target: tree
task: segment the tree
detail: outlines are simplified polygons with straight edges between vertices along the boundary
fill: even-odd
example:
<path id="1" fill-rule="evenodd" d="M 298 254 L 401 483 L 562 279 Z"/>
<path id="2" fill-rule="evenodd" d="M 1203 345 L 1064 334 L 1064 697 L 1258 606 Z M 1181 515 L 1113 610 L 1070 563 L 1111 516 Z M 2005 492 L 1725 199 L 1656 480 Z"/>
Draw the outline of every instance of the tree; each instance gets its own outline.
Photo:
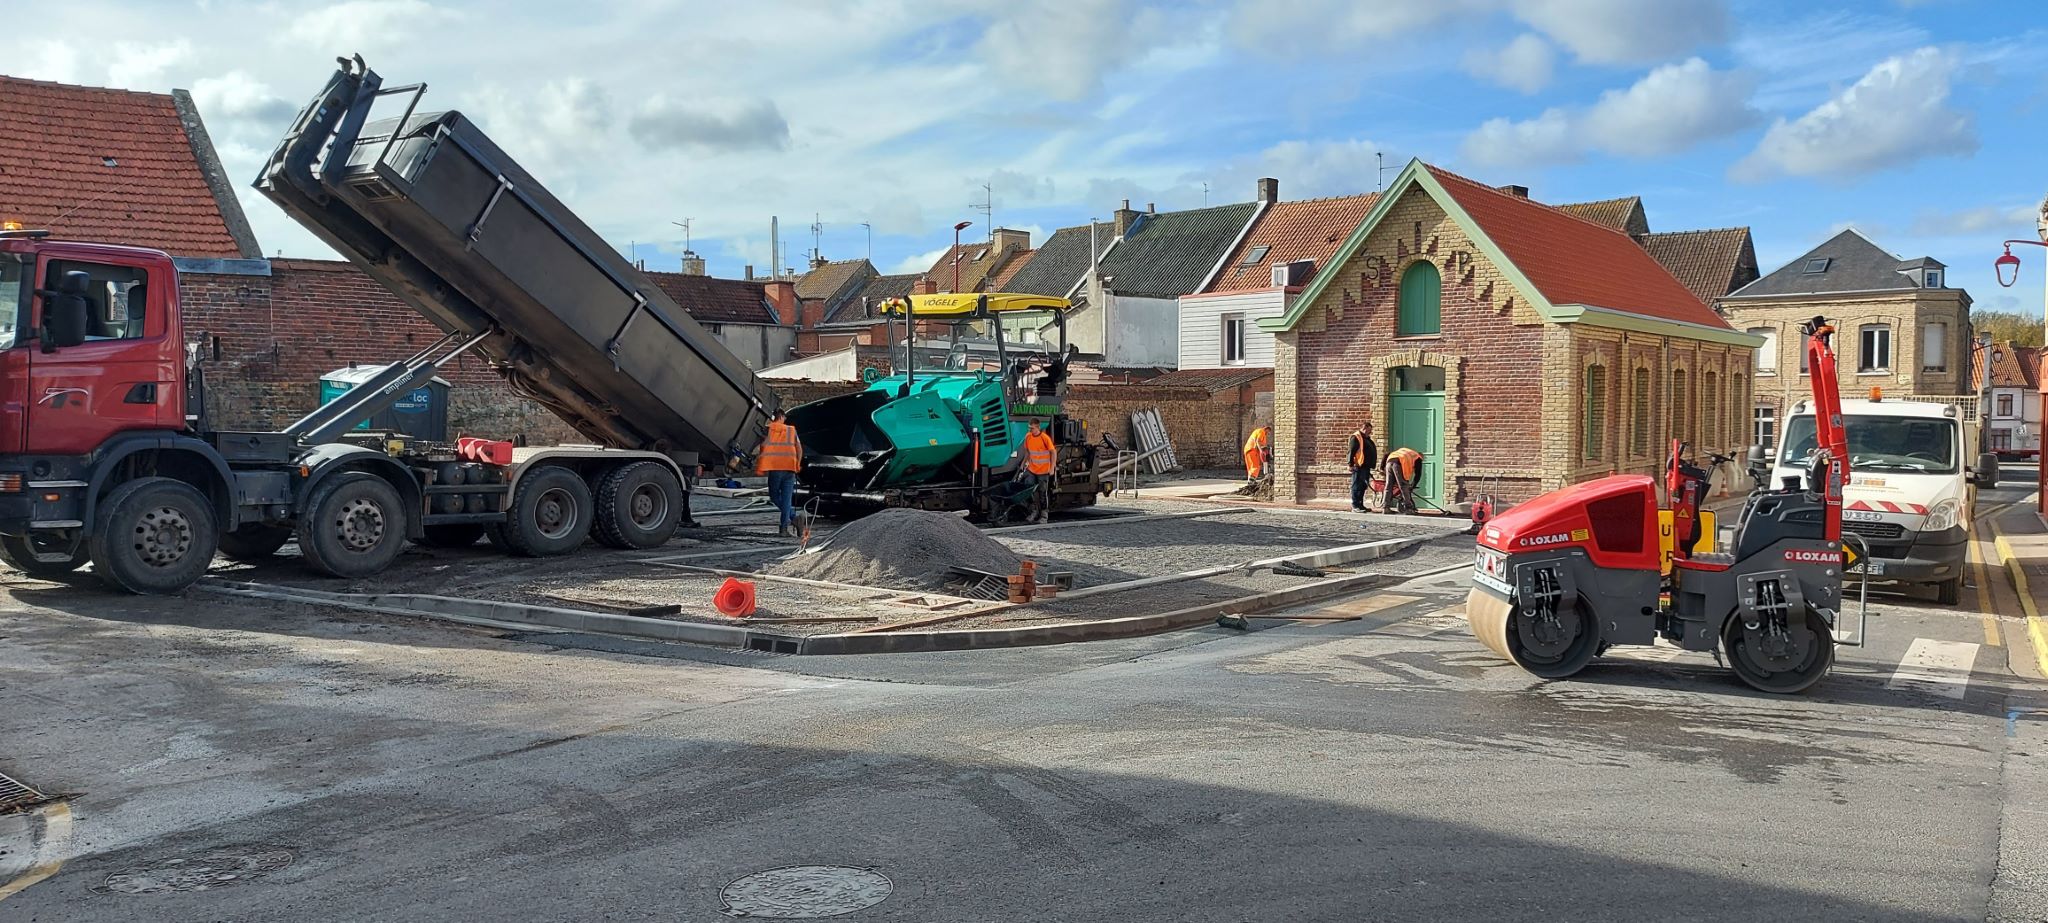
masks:
<path id="1" fill-rule="evenodd" d="M 1970 315 L 1971 324 L 1978 336 L 1988 336 L 1995 342 L 2001 343 L 2009 341 L 2019 346 L 2041 346 L 2044 342 L 2044 330 L 2042 318 L 2002 311 L 1972 311 Z"/>

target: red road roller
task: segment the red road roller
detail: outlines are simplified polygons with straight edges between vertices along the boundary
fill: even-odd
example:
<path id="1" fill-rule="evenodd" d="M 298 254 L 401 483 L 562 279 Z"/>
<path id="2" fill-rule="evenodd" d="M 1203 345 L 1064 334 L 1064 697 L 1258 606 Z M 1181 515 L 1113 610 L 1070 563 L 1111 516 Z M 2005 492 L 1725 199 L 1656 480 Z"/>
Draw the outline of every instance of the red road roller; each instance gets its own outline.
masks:
<path id="1" fill-rule="evenodd" d="M 1726 662 L 1744 683 L 1770 693 L 1797 693 L 1818 682 L 1832 666 L 1846 557 L 1842 537 L 1842 495 L 1850 467 L 1831 342 L 1834 329 L 1818 316 L 1804 326 L 1820 444 L 1804 477 L 1787 477 L 1781 485 L 1759 484 L 1744 504 L 1728 554 L 1695 550 L 1701 528 L 1698 506 L 1710 474 L 1685 459 L 1683 444 L 1674 444 L 1664 480 L 1669 507 L 1659 508 L 1656 478 L 1639 475 L 1608 476 L 1555 491 L 1501 513 L 1481 528 L 1466 613 L 1473 632 L 1489 649 L 1545 679 L 1572 676 L 1613 645 L 1649 645 L 1659 636 L 1690 651 L 1725 650 Z M 1667 508 L 1672 528 L 1659 525 Z"/>

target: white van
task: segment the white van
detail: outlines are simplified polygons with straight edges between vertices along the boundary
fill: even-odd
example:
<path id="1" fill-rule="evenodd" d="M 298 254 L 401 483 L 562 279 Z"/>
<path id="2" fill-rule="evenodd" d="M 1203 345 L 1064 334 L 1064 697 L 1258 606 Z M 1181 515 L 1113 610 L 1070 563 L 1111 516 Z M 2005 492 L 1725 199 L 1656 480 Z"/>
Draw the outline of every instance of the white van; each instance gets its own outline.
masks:
<path id="1" fill-rule="evenodd" d="M 1844 531 L 1862 538 L 1870 553 L 1862 569 L 1873 580 L 1934 586 L 1941 604 L 1959 603 L 1974 505 L 1974 493 L 1980 476 L 1995 485 L 1997 466 L 1981 474 L 1968 462 L 1976 445 L 1973 424 L 1964 424 L 1955 406 L 1936 402 L 1891 401 L 1879 399 L 1842 399 L 1852 478 L 1844 494 Z M 1771 477 L 1774 484 L 1788 477 L 1803 477 L 1817 441 L 1811 401 L 1800 401 L 1787 418 Z"/>

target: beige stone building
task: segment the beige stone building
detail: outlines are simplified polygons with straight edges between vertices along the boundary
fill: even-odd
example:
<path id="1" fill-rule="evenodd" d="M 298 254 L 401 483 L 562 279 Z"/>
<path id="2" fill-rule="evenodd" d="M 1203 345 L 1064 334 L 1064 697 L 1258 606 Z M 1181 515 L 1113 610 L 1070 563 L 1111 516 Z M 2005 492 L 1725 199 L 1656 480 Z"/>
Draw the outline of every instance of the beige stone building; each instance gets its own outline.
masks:
<path id="1" fill-rule="evenodd" d="M 1405 445 L 1425 455 L 1420 496 L 1445 507 L 1485 491 L 1513 501 L 1609 472 L 1658 472 L 1672 437 L 1724 451 L 1745 444 L 1753 337 L 1733 329 L 1626 233 L 1533 201 L 1518 187 L 1495 188 L 1412 161 L 1284 314 L 1257 321 L 1275 336 L 1275 468 L 1277 497 L 1298 502 L 1347 497 L 1346 437 L 1359 422 L 1374 422 L 1383 451 Z"/>
<path id="2" fill-rule="evenodd" d="M 1800 325 L 1818 315 L 1836 326 L 1835 347 L 1841 393 L 1846 397 L 1865 396 L 1873 386 L 1892 396 L 1954 397 L 1969 394 L 1970 297 L 1964 289 L 1948 287 L 1944 264 L 1930 258 L 1900 259 L 1852 229 L 1844 231 L 1790 263 L 1719 300 L 1719 307 L 1731 325 L 1765 340 L 1756 353 L 1750 440 L 1774 448 L 1783 417 L 1792 404 L 1811 395 Z"/>

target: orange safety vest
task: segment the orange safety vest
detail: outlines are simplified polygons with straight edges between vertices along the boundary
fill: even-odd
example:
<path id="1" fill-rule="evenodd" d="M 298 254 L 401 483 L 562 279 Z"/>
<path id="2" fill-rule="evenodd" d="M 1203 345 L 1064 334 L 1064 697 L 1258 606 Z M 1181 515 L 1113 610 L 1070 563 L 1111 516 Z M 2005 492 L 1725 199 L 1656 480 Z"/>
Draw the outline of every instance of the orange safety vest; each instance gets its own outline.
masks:
<path id="1" fill-rule="evenodd" d="M 1243 447 L 1243 454 L 1248 475 L 1253 478 L 1261 477 L 1264 469 L 1264 454 L 1270 443 L 1270 435 L 1267 427 L 1260 427 L 1253 430 Z"/>
<path id="2" fill-rule="evenodd" d="M 1050 435 L 1043 431 L 1028 434 L 1025 441 L 1025 467 L 1032 474 L 1042 476 L 1053 474 L 1056 457 L 1056 447 Z"/>
<path id="3" fill-rule="evenodd" d="M 770 422 L 767 436 L 759 451 L 755 464 L 756 471 L 762 473 L 778 471 L 798 472 L 801 467 L 801 444 L 793 426 L 786 423 Z"/>
<path id="4" fill-rule="evenodd" d="M 1399 463 L 1402 477 L 1404 481 L 1412 482 L 1416 479 L 1418 466 L 1424 458 L 1420 453 L 1412 448 L 1402 447 L 1394 450 L 1388 454 L 1388 460 Z"/>
<path id="5" fill-rule="evenodd" d="M 1365 466 L 1365 448 L 1368 437 L 1361 431 L 1354 431 L 1351 437 L 1351 464 L 1353 468 Z"/>

